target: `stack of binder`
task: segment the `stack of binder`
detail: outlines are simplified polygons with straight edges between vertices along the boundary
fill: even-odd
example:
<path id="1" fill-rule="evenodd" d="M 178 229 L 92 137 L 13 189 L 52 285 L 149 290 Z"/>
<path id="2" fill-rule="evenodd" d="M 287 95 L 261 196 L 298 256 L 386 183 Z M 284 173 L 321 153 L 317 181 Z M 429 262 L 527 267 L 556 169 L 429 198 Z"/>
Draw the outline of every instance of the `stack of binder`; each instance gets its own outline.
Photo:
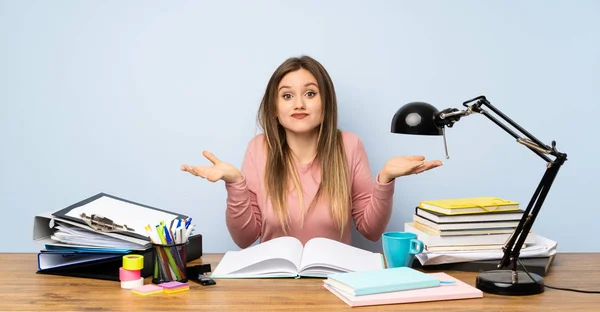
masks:
<path id="1" fill-rule="evenodd" d="M 129 254 L 140 254 L 144 256 L 144 268 L 141 273 L 144 278 L 152 275 L 152 245 L 143 227 L 148 224 L 155 224 L 161 220 L 172 220 L 178 218 L 189 218 L 186 216 L 148 206 L 103 193 L 100 193 L 58 211 L 38 214 L 34 218 L 33 241 L 45 245 L 38 255 L 38 273 L 93 278 L 118 281 L 123 256 Z M 186 247 L 186 260 L 191 261 L 202 257 L 202 234 L 192 234 Z"/>

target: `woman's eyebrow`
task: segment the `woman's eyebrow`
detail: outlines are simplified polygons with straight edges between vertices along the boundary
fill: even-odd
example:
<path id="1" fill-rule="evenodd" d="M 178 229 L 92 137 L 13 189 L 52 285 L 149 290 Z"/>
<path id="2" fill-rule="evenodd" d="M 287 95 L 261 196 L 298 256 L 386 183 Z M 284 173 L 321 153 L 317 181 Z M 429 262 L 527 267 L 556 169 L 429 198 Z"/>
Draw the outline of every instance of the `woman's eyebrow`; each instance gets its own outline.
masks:
<path id="1" fill-rule="evenodd" d="M 311 85 L 317 88 L 319 88 L 317 84 L 313 82 L 308 82 L 310 83 L 307 83 L 303 86 L 306 87 L 311 86 Z M 291 89 L 293 87 L 289 86 L 287 86 L 283 85 L 285 86 L 280 86 L 278 90 L 280 91 L 281 90 L 287 88 L 287 89 Z"/>

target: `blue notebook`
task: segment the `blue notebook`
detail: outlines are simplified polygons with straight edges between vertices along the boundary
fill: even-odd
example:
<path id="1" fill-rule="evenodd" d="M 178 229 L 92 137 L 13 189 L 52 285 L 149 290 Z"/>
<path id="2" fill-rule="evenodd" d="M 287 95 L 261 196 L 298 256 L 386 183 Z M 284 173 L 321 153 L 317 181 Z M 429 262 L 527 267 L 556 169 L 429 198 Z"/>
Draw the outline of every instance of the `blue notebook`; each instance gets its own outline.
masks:
<path id="1" fill-rule="evenodd" d="M 440 286 L 440 280 L 433 276 L 408 267 L 400 267 L 386 269 L 329 274 L 326 282 L 345 292 L 356 296 L 406 290 L 434 287 Z"/>

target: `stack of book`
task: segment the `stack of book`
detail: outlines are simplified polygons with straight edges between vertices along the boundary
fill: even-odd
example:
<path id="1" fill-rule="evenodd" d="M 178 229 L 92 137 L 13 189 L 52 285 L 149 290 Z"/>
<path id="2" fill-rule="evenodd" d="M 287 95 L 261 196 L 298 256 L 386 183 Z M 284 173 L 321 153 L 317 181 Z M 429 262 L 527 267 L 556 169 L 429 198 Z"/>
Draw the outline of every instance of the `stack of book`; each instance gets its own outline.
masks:
<path id="1" fill-rule="evenodd" d="M 324 287 L 350 306 L 366 306 L 392 304 L 458 299 L 479 298 L 483 297 L 482 292 L 478 289 L 452 277 L 444 273 L 437 273 L 427 274 L 411 268 L 403 267 L 384 269 L 331 274 L 324 281 Z"/>
<path id="2" fill-rule="evenodd" d="M 524 211 L 520 209 L 518 202 L 494 197 L 475 197 L 473 198 L 462 198 L 422 201 L 416 208 L 413 217 L 413 222 L 405 223 L 405 231 L 415 233 L 424 245 L 424 249 L 431 252 L 440 251 L 483 250 L 501 250 L 514 231 L 523 215 Z M 535 243 L 535 235 L 530 232 L 525 241 L 526 245 Z"/>

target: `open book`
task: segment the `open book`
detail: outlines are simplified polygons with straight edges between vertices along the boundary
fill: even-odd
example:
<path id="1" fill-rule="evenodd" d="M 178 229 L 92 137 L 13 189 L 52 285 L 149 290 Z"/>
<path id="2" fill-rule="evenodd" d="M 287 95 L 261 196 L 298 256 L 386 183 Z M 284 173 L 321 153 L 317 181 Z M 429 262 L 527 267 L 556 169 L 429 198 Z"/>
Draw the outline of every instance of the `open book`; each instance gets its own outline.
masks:
<path id="1" fill-rule="evenodd" d="M 293 237 L 280 237 L 239 251 L 230 251 L 226 253 L 211 275 L 212 278 L 260 278 L 283 277 L 325 277 L 329 274 L 335 273 L 383 269 L 384 267 L 382 255 L 361 249 L 333 240 L 325 238 L 314 238 L 310 240 L 303 246 L 299 240 Z"/>

